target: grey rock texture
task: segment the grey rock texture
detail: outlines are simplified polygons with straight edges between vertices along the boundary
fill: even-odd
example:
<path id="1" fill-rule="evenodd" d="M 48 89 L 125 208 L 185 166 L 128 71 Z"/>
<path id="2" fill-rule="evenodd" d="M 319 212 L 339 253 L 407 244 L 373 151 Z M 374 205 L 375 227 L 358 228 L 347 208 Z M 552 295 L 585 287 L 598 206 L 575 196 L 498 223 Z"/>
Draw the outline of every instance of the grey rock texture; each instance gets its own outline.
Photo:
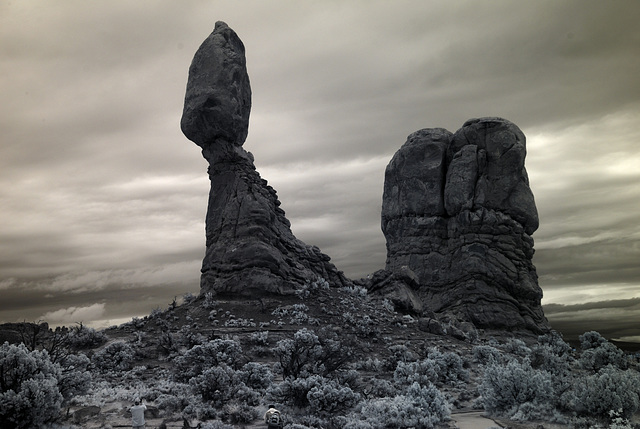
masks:
<path id="1" fill-rule="evenodd" d="M 401 267 L 396 273 L 386 270 L 379 270 L 366 278 L 354 281 L 358 285 L 364 287 L 370 292 L 384 295 L 384 297 L 390 300 L 393 305 L 395 310 L 403 313 L 420 315 L 423 311 L 423 305 L 421 300 L 415 291 L 419 285 L 417 276 L 407 267 Z"/>
<path id="2" fill-rule="evenodd" d="M 214 30 L 197 51 L 190 67 L 181 126 L 185 136 L 201 147 L 203 155 L 209 163 L 208 173 L 211 183 L 206 221 L 206 253 L 202 264 L 201 292 L 254 296 L 267 293 L 287 294 L 320 277 L 337 286 L 352 285 L 317 247 L 306 245 L 294 236 L 275 192 L 255 169 L 252 155 L 241 148 L 247 136 L 251 101 L 251 91 L 246 69 L 244 46 L 236 34 L 225 23 L 217 22 Z"/>
<path id="3" fill-rule="evenodd" d="M 538 284 L 536 271 L 532 261 L 534 250 L 531 235 L 538 227 L 538 215 L 524 165 L 526 150 L 525 136 L 516 125 L 502 118 L 470 119 L 454 134 L 442 129 L 424 129 L 411 134 L 404 145 L 395 154 L 386 168 L 382 212 L 382 229 L 387 241 L 386 270 L 395 273 L 408 268 L 417 275 L 419 284 L 414 290 L 427 310 L 484 328 L 542 331 L 549 329 L 541 305 L 542 292 Z"/>
<path id="4" fill-rule="evenodd" d="M 181 124 L 181 128 L 186 137 L 204 148 L 212 144 L 241 146 L 247 138 L 251 103 L 251 89 L 247 71 L 244 45 L 235 32 L 223 22 L 219 21 L 215 25 L 214 30 L 198 49 L 189 68 L 188 81 Z"/>

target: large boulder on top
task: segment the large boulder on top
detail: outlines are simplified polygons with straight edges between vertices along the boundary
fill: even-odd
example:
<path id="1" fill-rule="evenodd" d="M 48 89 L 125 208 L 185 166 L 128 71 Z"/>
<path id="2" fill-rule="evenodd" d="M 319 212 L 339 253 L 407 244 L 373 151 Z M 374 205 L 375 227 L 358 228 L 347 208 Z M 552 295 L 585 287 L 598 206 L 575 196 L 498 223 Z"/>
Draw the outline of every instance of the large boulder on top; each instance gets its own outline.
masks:
<path id="1" fill-rule="evenodd" d="M 199 47 L 190 65 L 184 107 L 181 122 L 181 128 L 185 136 L 203 148 L 219 141 L 220 144 L 229 143 L 240 146 L 245 142 L 248 132 L 251 104 L 251 89 L 247 71 L 244 45 L 237 34 L 225 23 L 218 20 L 213 31 Z"/>

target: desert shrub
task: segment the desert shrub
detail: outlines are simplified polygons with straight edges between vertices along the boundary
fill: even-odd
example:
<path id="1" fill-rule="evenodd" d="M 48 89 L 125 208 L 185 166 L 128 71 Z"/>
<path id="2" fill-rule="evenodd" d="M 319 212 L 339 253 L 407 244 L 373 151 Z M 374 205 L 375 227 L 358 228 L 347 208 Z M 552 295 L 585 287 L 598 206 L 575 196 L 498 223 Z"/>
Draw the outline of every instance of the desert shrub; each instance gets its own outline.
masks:
<path id="1" fill-rule="evenodd" d="M 349 387 L 355 391 L 359 390 L 362 384 L 362 380 L 358 371 L 356 370 L 342 370 L 330 375 L 332 378 L 336 380 L 341 384 Z"/>
<path id="2" fill-rule="evenodd" d="M 377 337 L 380 333 L 380 328 L 378 327 L 376 322 L 367 315 L 363 315 L 360 319 L 359 323 L 355 325 L 356 330 L 355 332 L 357 336 L 362 338 Z"/>
<path id="3" fill-rule="evenodd" d="M 306 299 L 310 296 L 316 294 L 320 291 L 324 290 L 328 290 L 330 287 L 328 281 L 323 278 L 318 278 L 313 281 L 307 280 L 304 286 L 294 292 L 298 297 L 302 299 Z"/>
<path id="4" fill-rule="evenodd" d="M 268 346 L 269 344 L 269 331 L 258 331 L 252 333 L 249 338 L 250 342 L 255 345 L 262 346 Z"/>
<path id="5" fill-rule="evenodd" d="M 69 344 L 72 348 L 81 349 L 93 348 L 102 345 L 107 341 L 107 337 L 104 333 L 80 324 L 69 331 L 68 338 Z"/>
<path id="6" fill-rule="evenodd" d="M 217 366 L 210 367 L 197 376 L 193 377 L 189 380 L 189 384 L 195 393 L 201 395 L 204 400 L 211 402 L 214 406 L 219 407 L 227 403 L 233 399 L 252 405 L 256 405 L 259 399 L 259 394 L 242 382 L 240 378 L 240 374 L 226 364 L 222 363 Z"/>
<path id="7" fill-rule="evenodd" d="M 309 375 L 311 376 L 298 378 L 288 377 L 279 384 L 275 385 L 268 389 L 267 395 L 275 401 L 289 405 L 302 408 L 308 407 L 315 412 L 332 412 L 343 411 L 356 405 L 361 396 L 349 386 L 340 382 L 339 380 L 331 379 L 318 375 Z"/>
<path id="8" fill-rule="evenodd" d="M 94 354 L 92 361 L 97 368 L 104 371 L 113 370 L 125 371 L 131 369 L 135 360 L 135 349 L 129 344 L 121 341 L 109 344 L 106 347 Z"/>
<path id="9" fill-rule="evenodd" d="M 169 416 L 176 412 L 182 411 L 188 403 L 183 395 L 178 395 L 162 393 L 155 398 L 154 402 L 158 409 L 159 409 L 162 416 Z"/>
<path id="10" fill-rule="evenodd" d="M 383 365 L 384 369 L 391 371 L 395 370 L 399 362 L 413 362 L 417 360 L 416 354 L 411 351 L 406 345 L 402 344 L 398 344 L 389 347 L 389 351 L 391 352 L 391 356 L 390 356 L 384 360 Z"/>
<path id="11" fill-rule="evenodd" d="M 551 331 L 550 333 L 545 334 L 538 337 L 538 345 L 547 345 L 555 355 L 560 356 L 571 356 L 572 349 L 570 345 L 564 341 L 561 334 L 555 331 Z"/>
<path id="12" fill-rule="evenodd" d="M 183 410 L 182 414 L 184 418 L 195 418 L 201 421 L 213 420 L 217 418 L 218 412 L 217 408 L 210 403 L 206 402 L 193 401 L 187 404 L 187 405 Z M 215 422 L 215 421 L 210 423 L 215 424 L 222 422 Z M 226 428 L 229 426 L 224 425 L 225 426 L 218 426 Z"/>
<path id="13" fill-rule="evenodd" d="M 596 331 L 588 331 L 579 336 L 580 344 L 582 350 L 592 349 L 593 348 L 597 348 L 608 342 L 605 338 L 601 336 L 601 334 Z"/>
<path id="14" fill-rule="evenodd" d="M 203 399 L 223 404 L 230 400 L 235 395 L 235 391 L 239 383 L 239 379 L 235 371 L 227 365 L 223 363 L 206 369 L 200 374 L 189 379 L 189 385 L 193 388 L 194 392 L 201 395 Z"/>
<path id="15" fill-rule="evenodd" d="M 311 388 L 306 395 L 309 405 L 310 410 L 314 412 L 324 412 L 331 413 L 344 411 L 355 406 L 360 401 L 360 395 L 356 393 L 349 387 L 342 384 L 335 380 L 329 380 L 325 378 L 321 378 L 318 383 Z"/>
<path id="16" fill-rule="evenodd" d="M 502 355 L 500 351 L 496 348 L 492 346 L 488 345 L 479 345 L 473 347 L 472 352 L 474 362 L 479 363 L 484 365 L 502 363 Z"/>
<path id="17" fill-rule="evenodd" d="M 640 405 L 640 376 L 636 371 L 630 370 L 623 371 L 611 366 L 601 369 L 598 373 L 578 379 L 575 387 L 574 408 L 579 415 L 583 415 L 604 418 L 608 417 L 611 410 L 620 410 L 622 417 L 628 418 L 636 412 Z"/>
<path id="18" fill-rule="evenodd" d="M 254 362 L 246 363 L 239 372 L 238 370 L 238 375 L 241 381 L 251 388 L 258 390 L 262 390 L 266 389 L 272 385 L 274 376 L 269 366 Z"/>
<path id="19" fill-rule="evenodd" d="M 437 349 L 433 349 L 428 352 L 427 359 L 432 361 L 436 364 L 437 381 L 445 383 L 455 383 L 468 381 L 469 377 L 469 372 L 464 367 L 464 361 L 459 355 L 453 352 L 441 352 Z"/>
<path id="20" fill-rule="evenodd" d="M 591 331 L 585 333 L 579 337 L 581 344 L 582 352 L 579 359 L 580 365 L 584 368 L 595 372 L 609 365 L 625 370 L 628 366 L 628 362 L 623 351 L 618 348 L 613 344 L 609 342 L 596 331 Z"/>
<path id="21" fill-rule="evenodd" d="M 244 424 L 252 422 L 259 417 L 259 413 L 257 409 L 245 403 L 234 401 L 224 405 L 222 409 L 222 419 L 233 424 Z"/>
<path id="22" fill-rule="evenodd" d="M 83 395 L 88 392 L 92 379 L 91 373 L 89 369 L 91 362 L 88 357 L 82 354 L 77 355 L 73 354 L 69 354 L 59 361 L 60 375 L 58 379 L 58 385 L 60 392 L 63 396 L 65 402 L 70 400 L 77 395 Z"/>
<path id="23" fill-rule="evenodd" d="M 160 334 L 158 339 L 158 343 L 157 348 L 160 353 L 165 355 L 170 356 L 179 352 L 180 348 L 179 344 L 172 333 L 167 330 L 163 330 Z"/>
<path id="24" fill-rule="evenodd" d="M 530 352 L 530 349 L 526 346 L 525 342 L 520 339 L 515 338 L 511 338 L 504 344 L 504 352 L 511 353 L 518 356 L 523 357 L 527 356 Z"/>
<path id="25" fill-rule="evenodd" d="M 51 361 L 46 351 L 29 351 L 24 344 L 14 345 L 5 342 L 0 348 L 0 429 L 38 427 L 54 421 L 58 418 L 64 395 L 59 391 L 58 382 L 61 377 L 61 371 L 59 366 Z"/>
<path id="26" fill-rule="evenodd" d="M 279 369 L 285 378 L 309 374 L 318 374 L 327 375 L 340 369 L 348 363 L 352 354 L 351 348 L 336 339 L 335 334 L 331 334 L 326 331 L 321 331 L 320 335 L 309 329 L 303 328 L 295 333 L 293 338 L 280 340 L 275 347 L 274 351 L 279 360 Z"/>
<path id="27" fill-rule="evenodd" d="M 268 397 L 278 402 L 302 408 L 307 407 L 309 403 L 307 395 L 312 388 L 321 384 L 324 377 L 317 375 L 310 375 L 312 376 L 296 378 L 290 377 L 285 378 L 282 382 L 269 388 L 267 392 Z"/>
<path id="28" fill-rule="evenodd" d="M 549 345 L 543 344 L 537 344 L 532 347 L 529 357 L 532 368 L 546 371 L 556 376 L 561 376 L 568 375 L 570 371 L 571 356 L 566 354 L 558 355 L 556 349 Z"/>
<path id="29" fill-rule="evenodd" d="M 506 413 L 510 415 L 517 413 L 519 407 L 526 403 L 543 404 L 551 399 L 554 393 L 552 385 L 551 374 L 543 371 L 533 369 L 526 358 L 522 363 L 511 361 L 505 365 L 495 364 L 489 364 L 486 368 L 479 391 L 483 397 L 484 409 L 490 412 Z"/>
<path id="30" fill-rule="evenodd" d="M 394 380 L 401 384 L 410 385 L 416 382 L 424 387 L 432 383 L 438 383 L 457 384 L 461 382 L 466 382 L 469 378 L 469 372 L 463 367 L 464 363 L 461 357 L 455 353 L 449 352 L 442 353 L 436 349 L 430 350 L 426 359 L 415 362 L 399 362 L 394 373 Z"/>
<path id="31" fill-rule="evenodd" d="M 188 304 L 196 300 L 197 298 L 198 297 L 189 292 L 187 292 L 183 294 L 183 302 L 184 304 Z"/>
<path id="32" fill-rule="evenodd" d="M 397 390 L 394 384 L 387 380 L 375 378 L 371 378 L 369 387 L 367 391 L 370 397 L 391 397 L 397 395 Z"/>
<path id="33" fill-rule="evenodd" d="M 319 342 L 318 336 L 311 330 L 304 328 L 295 333 L 293 339 L 285 339 L 278 342 L 274 350 L 279 359 L 280 369 L 284 377 L 298 377 L 303 370 L 312 373 L 317 372 L 316 365 L 316 361 L 322 356 L 322 348 Z"/>
<path id="34" fill-rule="evenodd" d="M 319 324 L 319 320 L 311 317 L 307 314 L 309 310 L 308 306 L 304 304 L 296 304 L 288 306 L 282 307 L 277 307 L 271 314 L 280 318 L 289 317 L 288 323 L 291 325 L 314 324 Z"/>
<path id="35" fill-rule="evenodd" d="M 191 325 L 187 324 L 182 326 L 178 332 L 179 343 L 189 349 L 190 349 L 198 345 L 202 345 L 207 343 L 210 340 L 207 338 Z"/>
<path id="36" fill-rule="evenodd" d="M 236 368 L 240 365 L 242 357 L 242 349 L 240 345 L 237 341 L 229 339 L 215 339 L 204 344 L 195 346 L 188 350 L 185 354 L 174 359 L 174 376 L 177 381 L 186 381 L 203 373 L 206 368 L 224 364 L 232 368 Z"/>
<path id="37" fill-rule="evenodd" d="M 448 418 L 450 411 L 449 406 L 441 392 L 433 385 L 424 386 L 414 383 L 407 390 L 405 394 L 396 396 L 392 398 L 385 398 L 375 399 L 365 402 L 362 407 L 361 413 L 364 419 L 375 429 L 412 427 L 417 428 L 431 428 Z"/>
<path id="38" fill-rule="evenodd" d="M 359 361 L 355 364 L 357 369 L 363 371 L 377 372 L 383 368 L 384 363 L 377 358 L 372 358 L 370 357 L 366 359 Z"/>
<path id="39" fill-rule="evenodd" d="M 438 378 L 435 364 L 432 360 L 426 359 L 421 361 L 405 363 L 406 362 L 398 362 L 397 366 L 394 372 L 394 381 L 402 385 L 410 385 L 414 383 L 417 383 L 421 385 L 427 385 L 434 381 Z"/>

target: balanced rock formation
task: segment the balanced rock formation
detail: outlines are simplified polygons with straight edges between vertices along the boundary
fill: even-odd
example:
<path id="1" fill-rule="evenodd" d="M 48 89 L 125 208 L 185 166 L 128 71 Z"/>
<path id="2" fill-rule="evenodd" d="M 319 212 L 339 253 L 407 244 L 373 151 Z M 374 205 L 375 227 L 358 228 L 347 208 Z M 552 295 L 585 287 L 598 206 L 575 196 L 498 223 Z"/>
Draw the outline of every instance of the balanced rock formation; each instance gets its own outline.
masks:
<path id="1" fill-rule="evenodd" d="M 536 271 L 532 261 L 534 250 L 531 234 L 538 228 L 538 215 L 524 165 L 526 151 L 525 136 L 515 124 L 500 118 L 469 119 L 455 134 L 440 128 L 419 130 L 408 137 L 407 141 L 396 153 L 386 168 L 382 212 L 382 229 L 387 241 L 386 271 L 393 273 L 413 272 L 417 278 L 417 287 L 405 281 L 405 288 L 419 297 L 425 309 L 463 321 L 469 321 L 478 327 L 516 330 L 523 329 L 540 332 L 548 329 L 541 305 L 542 292 L 538 284 Z M 393 289 L 394 296 L 398 295 L 398 284 Z"/>
<path id="2" fill-rule="evenodd" d="M 317 247 L 304 244 L 293 235 L 274 189 L 261 178 L 254 165 L 252 155 L 241 147 L 247 138 L 251 103 L 251 90 L 247 72 L 244 45 L 235 32 L 223 22 L 217 22 L 214 30 L 197 51 L 190 67 L 181 126 L 184 135 L 202 148 L 203 155 L 209 163 L 208 173 L 211 183 L 206 221 L 206 253 L 202 264 L 201 292 L 230 293 L 237 295 L 254 296 L 266 293 L 286 294 L 321 277 L 333 285 L 342 286 L 352 284 Z"/>

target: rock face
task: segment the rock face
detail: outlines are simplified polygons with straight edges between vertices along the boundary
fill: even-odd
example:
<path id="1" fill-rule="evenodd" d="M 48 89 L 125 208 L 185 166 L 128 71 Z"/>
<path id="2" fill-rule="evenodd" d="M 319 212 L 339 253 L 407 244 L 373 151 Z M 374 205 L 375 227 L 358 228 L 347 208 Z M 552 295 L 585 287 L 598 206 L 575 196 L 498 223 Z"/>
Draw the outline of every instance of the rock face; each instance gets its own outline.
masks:
<path id="1" fill-rule="evenodd" d="M 469 119 L 455 134 L 443 129 L 424 129 L 411 134 L 404 145 L 398 150 L 386 168 L 382 212 L 382 229 L 387 241 L 386 270 L 393 273 L 411 270 L 418 278 L 418 285 L 414 291 L 420 298 L 426 310 L 471 322 L 480 328 L 525 329 L 540 332 L 548 329 L 541 305 L 542 292 L 537 282 L 537 275 L 532 260 L 534 250 L 531 235 L 538 227 L 538 215 L 524 165 L 526 151 L 524 135 L 515 124 L 500 118 Z"/>
<path id="2" fill-rule="evenodd" d="M 206 221 L 206 253 L 202 264 L 201 292 L 231 293 L 237 295 L 255 296 L 266 293 L 286 294 L 319 277 L 326 279 L 330 284 L 342 286 L 352 284 L 317 247 L 308 246 L 294 237 L 274 189 L 264 181 L 254 167 L 252 155 L 241 148 L 247 136 L 251 103 L 251 91 L 247 70 L 243 44 L 234 31 L 222 22 L 217 22 L 214 30 L 197 51 L 190 67 L 181 126 L 184 135 L 202 148 L 203 155 L 209 163 L 208 173 L 211 183 Z"/>

